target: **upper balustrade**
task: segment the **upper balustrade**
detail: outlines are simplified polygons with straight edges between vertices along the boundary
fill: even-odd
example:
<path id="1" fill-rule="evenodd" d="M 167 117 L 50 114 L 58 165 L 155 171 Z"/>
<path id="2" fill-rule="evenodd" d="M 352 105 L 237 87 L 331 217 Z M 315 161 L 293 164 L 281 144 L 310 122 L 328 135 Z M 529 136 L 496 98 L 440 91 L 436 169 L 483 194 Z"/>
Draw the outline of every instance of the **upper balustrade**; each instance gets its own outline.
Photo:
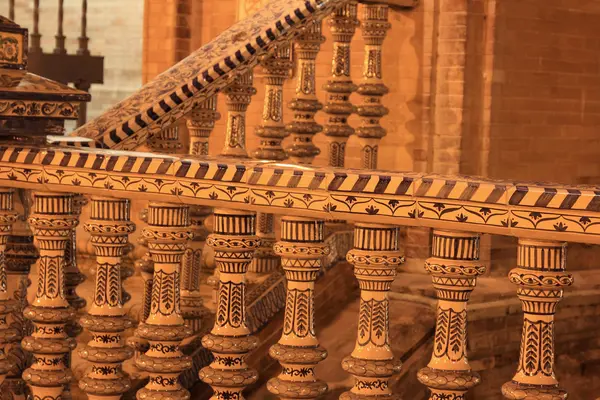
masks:
<path id="1" fill-rule="evenodd" d="M 241 208 L 254 211 L 325 219 L 333 218 L 351 221 L 427 227 L 587 243 L 600 243 L 600 189 L 589 186 L 566 186 L 536 183 L 516 183 L 471 177 L 330 168 L 248 160 L 242 161 L 224 158 L 160 155 L 145 153 L 71 148 L 67 147 L 37 148 L 3 145 L 0 149 L 0 186 L 112 196 L 120 198 L 135 198 L 214 207 Z"/>

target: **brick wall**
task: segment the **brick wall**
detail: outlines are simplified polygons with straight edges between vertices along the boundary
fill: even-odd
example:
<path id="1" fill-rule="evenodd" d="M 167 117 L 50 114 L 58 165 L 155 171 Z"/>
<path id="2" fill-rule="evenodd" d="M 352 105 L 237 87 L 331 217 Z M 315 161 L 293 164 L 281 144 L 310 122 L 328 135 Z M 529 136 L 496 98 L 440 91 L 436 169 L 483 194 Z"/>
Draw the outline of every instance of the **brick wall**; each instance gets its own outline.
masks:
<path id="1" fill-rule="evenodd" d="M 576 184 L 598 184 L 600 180 L 600 142 L 597 135 L 600 118 L 600 10 L 596 3 L 580 0 L 569 1 L 553 0 L 547 2 L 503 0 L 497 3 L 495 11 L 495 37 L 488 39 L 494 41 L 493 61 L 487 73 L 492 74 L 490 106 L 488 175 L 494 178 L 517 180 L 532 180 Z M 573 244 L 570 248 L 569 267 L 575 269 L 597 268 L 598 247 Z M 514 240 L 495 236 L 493 256 L 497 263 L 496 269 L 501 275 L 514 264 Z"/>

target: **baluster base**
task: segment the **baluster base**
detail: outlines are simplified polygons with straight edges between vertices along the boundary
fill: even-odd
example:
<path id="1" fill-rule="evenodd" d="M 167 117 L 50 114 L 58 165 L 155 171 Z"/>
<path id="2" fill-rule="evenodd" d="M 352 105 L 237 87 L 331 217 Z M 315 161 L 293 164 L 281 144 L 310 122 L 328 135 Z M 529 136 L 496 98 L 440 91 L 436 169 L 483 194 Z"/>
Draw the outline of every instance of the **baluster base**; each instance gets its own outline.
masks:
<path id="1" fill-rule="evenodd" d="M 420 382 L 431 390 L 430 400 L 446 399 L 453 400 L 464 400 L 466 393 L 472 388 L 476 386 L 480 383 L 480 378 L 479 374 L 470 370 L 465 370 L 461 371 L 457 370 L 453 371 L 449 370 L 440 370 L 429 367 L 425 367 L 418 372 L 417 377 Z"/>
<path id="2" fill-rule="evenodd" d="M 278 377 L 270 379 L 267 384 L 268 390 L 282 399 L 315 399 L 325 394 L 328 389 L 327 383 L 317 379 L 314 375 L 314 366 L 327 358 L 327 352 L 322 346 L 310 347 L 299 347 L 276 344 L 271 347 L 269 352 L 270 356 L 279 362 L 283 368 L 281 373 Z"/>
<path id="3" fill-rule="evenodd" d="M 379 399 L 381 398 L 399 400 L 402 398 L 398 395 L 392 394 L 388 381 L 395 374 L 400 372 L 402 365 L 401 361 L 397 358 L 386 360 L 375 360 L 359 359 L 352 356 L 346 356 L 342 362 L 342 369 L 355 377 L 355 388 L 362 390 L 368 389 L 368 386 L 372 386 L 373 394 L 356 393 L 352 391 L 345 392 L 340 396 L 340 400 Z"/>
<path id="4" fill-rule="evenodd" d="M 524 385 L 513 381 L 507 383 L 502 386 L 502 393 L 505 398 L 512 400 L 563 400 L 567 399 L 568 395 L 566 391 L 557 386 L 551 387 L 547 387 L 536 385 Z"/>

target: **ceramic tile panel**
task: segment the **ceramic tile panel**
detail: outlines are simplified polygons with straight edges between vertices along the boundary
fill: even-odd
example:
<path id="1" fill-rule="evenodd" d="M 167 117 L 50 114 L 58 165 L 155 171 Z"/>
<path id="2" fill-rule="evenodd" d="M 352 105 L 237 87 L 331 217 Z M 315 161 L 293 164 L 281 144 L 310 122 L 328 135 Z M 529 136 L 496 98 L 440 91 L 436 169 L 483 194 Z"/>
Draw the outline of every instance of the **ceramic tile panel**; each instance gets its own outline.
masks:
<path id="1" fill-rule="evenodd" d="M 73 136 L 81 136 L 96 139 L 91 143 L 72 143 L 76 146 L 133 149 L 148 135 L 149 130 L 170 122 L 188 113 L 198 101 L 203 100 L 228 84 L 239 74 L 256 65 L 260 56 L 272 50 L 278 43 L 291 39 L 294 33 L 309 22 L 323 18 L 336 6 L 342 3 L 342 0 L 277 0 L 270 3 L 253 16 L 239 22 L 177 64 L 154 79 L 128 98 L 115 105 L 101 116 L 89 122 L 73 132 Z"/>

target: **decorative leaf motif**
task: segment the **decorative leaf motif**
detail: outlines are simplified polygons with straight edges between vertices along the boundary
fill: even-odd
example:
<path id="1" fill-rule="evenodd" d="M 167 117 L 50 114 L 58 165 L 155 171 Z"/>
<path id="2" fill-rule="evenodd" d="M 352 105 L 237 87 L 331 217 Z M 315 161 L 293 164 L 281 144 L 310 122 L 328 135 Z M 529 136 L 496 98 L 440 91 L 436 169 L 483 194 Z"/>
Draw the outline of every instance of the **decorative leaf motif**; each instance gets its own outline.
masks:
<path id="1" fill-rule="evenodd" d="M 468 215 L 467 217 L 464 213 L 460 213 L 456 218 L 458 222 L 466 222 L 468 219 Z"/>
<path id="2" fill-rule="evenodd" d="M 328 212 L 335 211 L 337 208 L 337 206 L 329 202 L 327 204 L 323 206 L 323 210 Z"/>
<path id="3" fill-rule="evenodd" d="M 370 215 L 374 215 L 378 214 L 379 211 L 380 210 L 372 205 L 371 205 L 367 207 L 366 206 L 365 211 Z"/>
<path id="4" fill-rule="evenodd" d="M 294 201 L 292 199 L 288 198 L 283 202 L 285 203 L 283 203 L 286 208 L 289 208 L 293 207 L 294 203 Z"/>
<path id="5" fill-rule="evenodd" d="M 568 227 L 568 226 L 561 221 L 561 222 L 558 223 L 553 225 L 556 231 L 563 232 L 567 231 Z"/>
<path id="6" fill-rule="evenodd" d="M 479 210 L 480 214 L 484 215 L 482 216 L 486 216 L 490 214 L 491 214 L 491 209 L 486 207 L 484 207 Z"/>
<path id="7" fill-rule="evenodd" d="M 539 212 L 532 212 L 529 215 L 533 220 L 537 220 L 541 218 L 542 218 L 542 214 Z"/>
<path id="8" fill-rule="evenodd" d="M 584 225 L 586 225 L 590 223 L 591 223 L 591 219 L 588 217 L 584 217 L 586 216 L 582 217 L 581 217 L 579 221 L 581 223 Z"/>

